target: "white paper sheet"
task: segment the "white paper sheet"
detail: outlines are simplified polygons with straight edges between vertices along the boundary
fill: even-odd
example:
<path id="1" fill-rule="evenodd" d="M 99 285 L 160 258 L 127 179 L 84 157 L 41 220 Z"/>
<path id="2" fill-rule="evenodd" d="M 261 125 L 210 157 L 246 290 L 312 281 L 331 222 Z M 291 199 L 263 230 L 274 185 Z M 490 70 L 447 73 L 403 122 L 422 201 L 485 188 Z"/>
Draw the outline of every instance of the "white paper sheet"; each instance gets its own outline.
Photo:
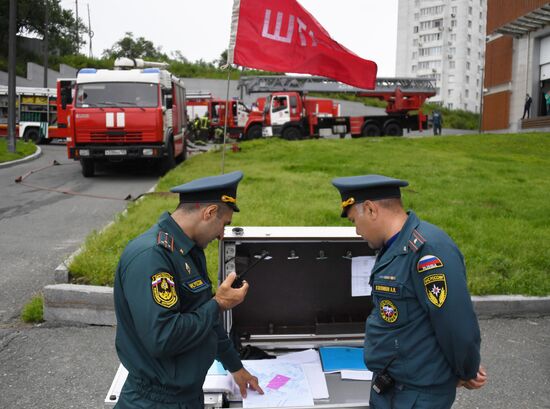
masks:
<path id="1" fill-rule="evenodd" d="M 321 363 L 320 358 L 318 351 L 312 349 L 308 349 L 302 351 L 284 354 L 277 357 L 277 360 L 282 361 L 302 364 L 309 363 Z"/>
<path id="2" fill-rule="evenodd" d="M 372 289 L 369 283 L 370 276 L 375 262 L 376 257 L 371 256 L 352 257 L 352 297 L 366 296 L 371 295 Z"/>
<path id="3" fill-rule="evenodd" d="M 346 370 L 342 370 L 341 373 L 341 379 L 357 380 L 361 380 L 368 381 L 372 380 L 373 374 L 371 371 L 366 371 Z"/>
<path id="4" fill-rule="evenodd" d="M 325 375 L 323 371 L 321 363 L 307 363 L 301 365 L 304 371 L 312 393 L 313 399 L 328 399 L 329 395 L 328 388 Z"/>
<path id="5" fill-rule="evenodd" d="M 301 364 L 304 371 L 310 387 L 313 399 L 328 399 L 329 397 L 328 388 L 322 368 L 320 357 L 318 351 L 311 349 L 277 356 L 277 361 Z"/>
<path id="6" fill-rule="evenodd" d="M 254 391 L 247 391 L 247 397 L 243 399 L 243 408 L 266 408 L 300 406 L 314 406 L 313 398 L 309 384 L 302 366 L 298 364 L 275 360 L 256 360 L 252 361 L 243 361 L 243 365 L 249 372 L 258 377 L 260 385 L 264 392 L 264 396 Z M 287 381 L 274 387 L 267 387 L 278 378 L 286 378 Z"/>

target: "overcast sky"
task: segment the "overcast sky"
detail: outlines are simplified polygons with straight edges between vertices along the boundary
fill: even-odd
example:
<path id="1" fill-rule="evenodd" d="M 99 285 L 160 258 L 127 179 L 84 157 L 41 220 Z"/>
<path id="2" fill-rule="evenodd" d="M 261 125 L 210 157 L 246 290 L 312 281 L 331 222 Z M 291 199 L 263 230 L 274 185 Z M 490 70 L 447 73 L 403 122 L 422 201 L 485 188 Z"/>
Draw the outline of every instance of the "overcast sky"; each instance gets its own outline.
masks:
<path id="1" fill-rule="evenodd" d="M 136 37 L 142 36 L 151 41 L 169 55 L 171 51 L 180 50 L 185 57 L 193 62 L 197 60 L 214 61 L 228 47 L 232 6 L 233 0 L 78 0 L 80 19 L 88 21 L 88 4 L 90 9 L 92 28 L 95 34 L 92 40 L 94 56 L 99 57 L 105 48 L 109 48 L 129 30 Z M 375 61 L 378 65 L 378 76 L 394 76 L 397 27 L 397 0 L 299 0 L 300 4 L 314 16 L 334 39 L 363 58 Z M 65 8 L 75 11 L 75 0 L 61 0 L 61 5 Z M 88 47 L 80 51 L 88 55 Z"/>

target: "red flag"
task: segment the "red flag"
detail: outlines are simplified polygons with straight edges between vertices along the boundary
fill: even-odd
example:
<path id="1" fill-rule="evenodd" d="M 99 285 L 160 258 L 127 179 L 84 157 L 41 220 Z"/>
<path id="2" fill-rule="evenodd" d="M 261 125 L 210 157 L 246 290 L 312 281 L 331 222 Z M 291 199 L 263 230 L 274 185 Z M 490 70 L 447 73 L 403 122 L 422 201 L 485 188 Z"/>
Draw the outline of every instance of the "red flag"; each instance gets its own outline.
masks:
<path id="1" fill-rule="evenodd" d="M 243 66 L 271 71 L 313 74 L 328 77 L 359 88 L 374 89 L 375 85 L 377 69 L 376 63 L 361 58 L 332 39 L 316 19 L 295 0 L 234 0 L 231 39 L 228 58 L 228 62 Z"/>

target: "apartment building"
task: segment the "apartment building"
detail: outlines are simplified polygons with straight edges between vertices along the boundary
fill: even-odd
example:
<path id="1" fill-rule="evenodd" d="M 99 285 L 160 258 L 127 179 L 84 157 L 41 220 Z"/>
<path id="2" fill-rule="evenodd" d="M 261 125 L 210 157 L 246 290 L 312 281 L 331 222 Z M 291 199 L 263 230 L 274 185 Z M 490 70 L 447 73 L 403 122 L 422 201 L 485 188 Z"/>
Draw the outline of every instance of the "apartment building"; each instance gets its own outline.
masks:
<path id="1" fill-rule="evenodd" d="M 435 79 L 438 92 L 430 101 L 452 109 L 461 109 L 473 112 L 480 112 L 486 32 L 486 0 L 399 0 L 396 69 L 396 77 L 418 77 Z"/>
<path id="2" fill-rule="evenodd" d="M 526 130 L 550 131 L 550 108 L 544 95 L 550 93 L 550 2 L 538 0 L 488 0 L 487 17 L 487 30 L 488 36 L 485 69 L 485 88 L 482 119 L 482 127 L 483 131 L 502 132 L 516 132 Z M 531 96 L 532 101 L 529 118 L 523 115 L 527 93 Z"/>

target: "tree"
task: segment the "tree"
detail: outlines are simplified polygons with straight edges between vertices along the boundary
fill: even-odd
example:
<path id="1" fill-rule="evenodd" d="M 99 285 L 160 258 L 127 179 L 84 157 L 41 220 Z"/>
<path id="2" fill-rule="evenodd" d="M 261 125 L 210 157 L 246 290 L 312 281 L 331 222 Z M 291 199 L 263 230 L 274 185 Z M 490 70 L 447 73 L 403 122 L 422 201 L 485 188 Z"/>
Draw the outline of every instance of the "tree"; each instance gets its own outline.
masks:
<path id="1" fill-rule="evenodd" d="M 62 55 L 73 54 L 77 54 L 80 47 L 86 43 L 83 39 L 87 31 L 87 27 L 79 18 L 79 45 L 76 44 L 76 20 L 72 11 L 63 9 L 60 4 L 60 0 L 18 0 L 17 5 L 17 31 L 28 34 L 32 36 L 43 36 L 45 32 L 45 7 L 47 6 L 49 10 L 50 21 L 48 26 L 49 40 L 49 48 Z M 5 55 L 8 49 L 9 5 L 9 1 L 0 1 L 0 55 Z"/>
<path id="2" fill-rule="evenodd" d="M 124 37 L 116 42 L 110 49 L 105 49 L 103 52 L 103 56 L 107 58 L 114 59 L 119 57 L 138 58 L 153 60 L 160 60 L 167 61 L 169 56 L 161 52 L 161 47 L 155 47 L 153 43 L 143 37 L 134 38 L 133 32 L 126 32 Z"/>
<path id="3" fill-rule="evenodd" d="M 214 63 L 217 63 L 218 68 L 222 67 L 226 65 L 227 65 L 228 57 L 228 48 L 221 53 L 220 58 L 219 60 L 214 61 Z"/>

